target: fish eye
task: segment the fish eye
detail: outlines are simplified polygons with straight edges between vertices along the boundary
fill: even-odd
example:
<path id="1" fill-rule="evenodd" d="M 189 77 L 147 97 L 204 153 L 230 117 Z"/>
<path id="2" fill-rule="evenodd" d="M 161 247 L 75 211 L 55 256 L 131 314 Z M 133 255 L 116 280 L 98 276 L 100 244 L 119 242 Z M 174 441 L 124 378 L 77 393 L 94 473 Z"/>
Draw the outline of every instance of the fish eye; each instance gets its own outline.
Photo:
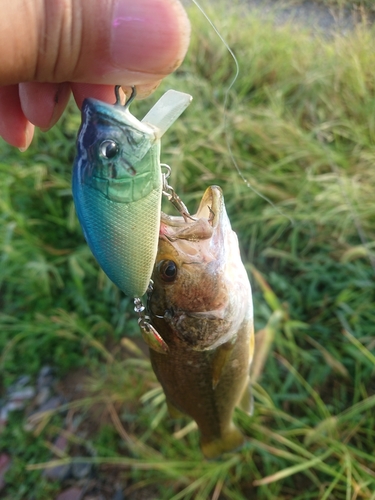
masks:
<path id="1" fill-rule="evenodd" d="M 119 151 L 119 147 L 117 143 L 115 141 L 111 140 L 105 140 L 100 144 L 99 148 L 100 154 L 107 159 L 111 159 L 115 157 L 118 153 Z"/>
<path id="2" fill-rule="evenodd" d="M 167 282 L 171 282 L 175 280 L 177 276 L 177 266 L 175 262 L 171 260 L 162 260 L 158 265 L 157 267 L 159 271 L 160 275 L 163 280 Z"/>

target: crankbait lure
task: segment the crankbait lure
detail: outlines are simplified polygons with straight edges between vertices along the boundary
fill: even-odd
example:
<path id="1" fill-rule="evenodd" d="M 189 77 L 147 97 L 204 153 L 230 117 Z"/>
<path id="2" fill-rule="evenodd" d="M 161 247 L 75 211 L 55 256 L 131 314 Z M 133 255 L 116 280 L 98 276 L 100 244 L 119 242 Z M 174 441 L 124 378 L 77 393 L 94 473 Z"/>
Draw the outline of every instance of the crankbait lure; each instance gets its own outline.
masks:
<path id="1" fill-rule="evenodd" d="M 190 95 L 172 90 L 165 93 L 140 122 L 128 111 L 136 93 L 134 86 L 131 96 L 123 106 L 120 101 L 119 87 L 115 87 L 116 102 L 112 105 L 93 99 L 85 99 L 82 109 L 82 122 L 77 141 L 77 154 L 74 162 L 73 179 L 73 196 L 77 214 L 87 242 L 96 259 L 108 277 L 128 296 L 139 298 L 145 293 L 149 284 L 156 255 L 159 234 L 162 193 L 167 185 L 166 175 L 162 174 L 160 160 L 160 140 L 163 135 L 190 103 L 192 99 Z M 166 195 L 174 201 L 173 190 Z"/>

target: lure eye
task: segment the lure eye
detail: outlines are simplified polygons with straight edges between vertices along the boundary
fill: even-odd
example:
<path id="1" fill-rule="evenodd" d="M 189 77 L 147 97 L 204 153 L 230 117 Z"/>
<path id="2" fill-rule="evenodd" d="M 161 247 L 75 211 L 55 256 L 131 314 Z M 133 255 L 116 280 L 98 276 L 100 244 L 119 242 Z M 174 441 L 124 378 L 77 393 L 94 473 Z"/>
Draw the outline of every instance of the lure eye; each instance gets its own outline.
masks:
<path id="1" fill-rule="evenodd" d="M 159 271 L 161 278 L 166 282 L 171 282 L 175 280 L 177 276 L 177 266 L 175 262 L 171 260 L 164 260 L 159 263 L 157 267 Z"/>
<path id="2" fill-rule="evenodd" d="M 115 157 L 118 153 L 119 151 L 119 147 L 117 143 L 115 141 L 111 140 L 105 140 L 100 144 L 99 149 L 101 155 L 107 159 L 111 159 Z"/>

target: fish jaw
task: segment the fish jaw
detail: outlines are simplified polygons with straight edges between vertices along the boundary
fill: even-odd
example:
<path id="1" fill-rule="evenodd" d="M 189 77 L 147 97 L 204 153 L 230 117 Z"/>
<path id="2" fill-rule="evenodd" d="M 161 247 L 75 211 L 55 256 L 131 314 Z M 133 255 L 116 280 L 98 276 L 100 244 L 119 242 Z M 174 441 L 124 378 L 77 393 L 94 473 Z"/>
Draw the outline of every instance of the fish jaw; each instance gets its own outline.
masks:
<path id="1" fill-rule="evenodd" d="M 243 322 L 253 316 L 251 290 L 248 278 L 240 256 L 237 236 L 232 230 L 225 208 L 224 199 L 221 189 L 216 186 L 210 186 L 205 192 L 197 212 L 191 221 L 186 221 L 181 217 L 170 217 L 162 213 L 160 231 L 159 246 L 153 278 L 155 284 L 151 302 L 152 312 L 164 318 L 181 341 L 185 342 L 188 347 L 199 350 L 213 349 L 233 338 Z M 163 277 L 163 264 L 170 261 L 176 263 L 177 273 L 176 279 L 167 283 Z"/>
<path id="2" fill-rule="evenodd" d="M 92 99 L 85 99 L 82 110 L 82 122 L 77 141 L 77 155 L 74 163 L 73 176 L 73 196 L 77 214 L 87 242 L 96 259 L 108 277 L 127 295 L 133 297 L 142 296 L 147 289 L 156 255 L 160 221 L 162 186 L 160 166 L 160 142 L 156 128 L 137 120 L 128 110 L 119 105 L 111 105 Z M 116 153 L 109 158 L 104 154 L 109 144 Z"/>

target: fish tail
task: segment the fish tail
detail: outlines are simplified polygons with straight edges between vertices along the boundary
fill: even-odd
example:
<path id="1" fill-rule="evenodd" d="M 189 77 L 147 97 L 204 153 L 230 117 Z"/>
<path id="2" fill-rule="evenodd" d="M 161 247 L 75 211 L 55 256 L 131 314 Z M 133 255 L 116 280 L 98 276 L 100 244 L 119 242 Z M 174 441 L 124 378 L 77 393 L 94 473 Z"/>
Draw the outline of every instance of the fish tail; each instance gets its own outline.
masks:
<path id="1" fill-rule="evenodd" d="M 236 426 L 232 423 L 228 430 L 219 438 L 209 440 L 205 440 L 202 436 L 201 443 L 201 448 L 203 453 L 206 458 L 211 459 L 218 458 L 222 453 L 226 452 L 233 451 L 243 445 L 245 440 L 244 436 Z"/>

